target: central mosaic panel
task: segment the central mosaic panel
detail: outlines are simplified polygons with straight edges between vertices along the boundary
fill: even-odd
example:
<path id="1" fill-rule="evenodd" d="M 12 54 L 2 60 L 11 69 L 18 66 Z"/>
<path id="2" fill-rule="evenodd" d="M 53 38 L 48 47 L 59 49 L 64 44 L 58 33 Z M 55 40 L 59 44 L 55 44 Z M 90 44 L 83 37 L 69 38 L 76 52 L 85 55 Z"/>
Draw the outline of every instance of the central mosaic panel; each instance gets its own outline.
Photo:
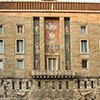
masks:
<path id="1" fill-rule="evenodd" d="M 58 18 L 46 18 L 45 21 L 45 31 L 44 29 L 45 37 L 45 41 L 46 49 L 46 53 L 55 54 L 53 53 L 58 53 L 59 51 L 59 22 Z"/>

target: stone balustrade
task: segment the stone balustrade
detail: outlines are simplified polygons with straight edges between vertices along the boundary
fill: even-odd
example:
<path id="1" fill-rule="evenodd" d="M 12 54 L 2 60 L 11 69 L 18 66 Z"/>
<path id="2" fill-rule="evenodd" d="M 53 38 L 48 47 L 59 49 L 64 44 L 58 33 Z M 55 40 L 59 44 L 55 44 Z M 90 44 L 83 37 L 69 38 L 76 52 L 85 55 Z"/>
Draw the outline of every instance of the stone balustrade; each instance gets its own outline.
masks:
<path id="1" fill-rule="evenodd" d="M 32 73 L 33 78 L 74 78 L 75 77 L 75 73 L 73 71 L 69 70 L 63 70 L 65 71 L 59 70 L 33 70 Z"/>

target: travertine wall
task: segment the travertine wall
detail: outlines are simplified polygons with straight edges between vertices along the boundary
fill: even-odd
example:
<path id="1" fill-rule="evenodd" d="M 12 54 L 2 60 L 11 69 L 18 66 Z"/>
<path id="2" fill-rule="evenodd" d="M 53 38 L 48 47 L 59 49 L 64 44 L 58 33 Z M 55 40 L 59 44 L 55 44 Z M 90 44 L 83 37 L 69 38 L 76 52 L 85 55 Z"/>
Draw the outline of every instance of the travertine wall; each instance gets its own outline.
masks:
<path id="1" fill-rule="evenodd" d="M 1 53 L 0 58 L 4 60 L 4 66 L 3 70 L 0 70 L 1 77 L 29 77 L 31 76 L 31 72 L 33 68 L 33 26 L 32 28 L 33 24 L 33 18 L 28 16 L 20 16 L 20 14 L 16 15 L 17 14 L 12 15 L 14 14 L 0 14 L 0 25 L 1 23 L 4 27 L 4 32 L 1 36 L 0 34 L 0 39 L 4 39 L 4 54 L 2 54 Z M 16 54 L 15 51 L 15 40 L 17 39 L 24 39 L 24 41 L 25 53 L 23 54 Z M 24 69 L 21 70 L 17 69 L 16 64 L 16 59 L 23 59 L 25 63 L 24 64 Z M 18 24 L 22 24 L 24 27 L 24 33 L 18 35 L 16 32 L 16 27 Z"/>
<path id="2" fill-rule="evenodd" d="M 59 40 L 61 41 L 60 44 L 61 49 L 60 50 L 60 64 L 61 70 L 63 69 L 64 71 L 65 64 L 63 62 L 65 57 L 64 46 L 64 27 L 63 23 L 64 17 L 70 17 L 70 27 L 71 41 L 70 39 L 71 47 L 71 69 L 75 72 L 81 73 L 82 75 L 97 76 L 99 75 L 100 57 L 99 41 L 100 37 L 100 14 L 94 13 L 42 13 L 21 13 L 15 12 L 11 13 L 6 12 L 6 13 L 1 12 L 0 15 L 0 24 L 3 24 L 4 26 L 4 34 L 2 35 L 0 35 L 0 39 L 4 39 L 5 47 L 5 51 L 3 55 L 0 55 L 1 60 L 3 57 L 4 61 L 4 69 L 2 70 L 0 70 L 0 73 L 2 77 L 29 77 L 31 76 L 31 72 L 33 69 L 33 40 L 33 17 L 36 16 L 40 17 L 40 54 L 41 62 L 40 60 L 41 65 L 40 65 L 42 70 L 44 70 L 45 62 L 45 56 L 44 51 L 45 53 L 44 44 L 44 17 L 59 17 L 60 27 L 60 29 L 59 30 L 61 39 Z M 24 39 L 25 43 L 25 53 L 21 55 L 15 54 L 15 40 L 18 39 Z M 84 55 L 82 54 L 80 54 L 80 40 L 82 39 L 87 39 L 89 42 L 89 53 Z M 24 70 L 18 70 L 16 67 L 16 59 L 20 58 L 25 60 Z M 23 24 L 24 26 L 24 33 L 19 35 L 16 34 L 16 24 Z M 84 69 L 81 68 L 81 59 L 88 59 L 89 61 L 89 68 L 84 70 Z M 80 34 L 80 25 L 86 25 L 87 27 L 87 34 L 84 35 Z"/>
<path id="3" fill-rule="evenodd" d="M 9 99 L 7 100 L 11 100 L 11 98 L 21 100 L 19 99 L 26 100 L 46 100 L 48 97 L 48 100 L 65 100 L 67 99 L 72 100 L 76 100 L 80 99 L 84 100 L 85 99 L 89 100 L 92 99 L 99 100 L 100 98 L 100 68 L 100 50 L 99 46 L 100 34 L 100 14 L 98 13 L 66 13 L 60 13 L 54 12 L 56 13 L 50 12 L 46 13 L 46 12 L 42 13 L 38 12 L 0 12 L 0 24 L 4 24 L 4 34 L 0 35 L 0 39 L 4 39 L 5 46 L 5 50 L 4 54 L 0 54 L 0 59 L 4 59 L 4 67 L 0 72 L 1 84 L 2 84 L 0 88 L 0 99 L 3 100 L 2 97 L 4 98 L 5 97 Z M 34 51 L 33 43 L 34 39 L 33 34 L 34 34 L 33 27 L 33 17 L 40 17 L 40 66 L 41 70 L 45 70 L 45 59 L 44 38 L 44 17 L 55 17 L 59 18 L 59 22 L 60 22 L 59 26 L 60 38 L 60 62 L 60 70 L 65 70 L 65 62 L 62 62 L 65 60 L 64 33 L 64 17 L 69 17 L 70 19 L 70 34 L 71 40 L 70 38 L 71 52 L 71 71 L 75 72 L 75 76 L 74 78 L 62 79 L 61 80 L 57 79 L 48 79 L 46 80 L 50 83 L 47 85 L 49 85 L 47 90 L 45 90 L 45 79 L 41 79 L 41 89 L 38 89 L 38 79 L 32 79 L 32 71 L 34 67 L 34 58 L 33 49 Z M 25 43 L 25 53 L 20 55 L 15 53 L 15 40 L 18 39 L 24 39 Z M 87 54 L 80 54 L 80 40 L 83 39 L 87 39 L 89 42 L 89 53 Z M 24 69 L 20 70 L 17 69 L 16 64 L 16 59 L 24 59 Z M 23 24 L 24 26 L 24 33 L 19 35 L 16 34 L 16 25 L 19 24 Z M 88 59 L 89 61 L 89 68 L 87 69 L 82 69 L 81 64 L 81 59 Z M 80 25 L 86 25 L 87 27 L 87 34 L 84 35 L 80 34 Z M 27 80 L 31 83 L 30 88 L 28 91 L 25 88 L 25 84 Z M 17 81 L 15 90 L 11 89 L 13 79 Z M 23 83 L 22 81 L 23 88 L 19 91 L 18 86 L 19 82 L 22 78 Z M 65 83 L 68 79 L 69 85 L 69 89 L 65 89 Z M 58 89 L 58 84 L 60 80 L 62 83 L 62 89 Z M 55 90 L 51 88 L 52 82 L 53 81 L 55 81 Z M 91 80 L 95 81 L 94 82 L 94 86 L 92 90 L 91 86 Z M 80 80 L 80 89 L 77 89 L 78 84 L 78 80 Z M 87 86 L 86 90 L 84 87 L 85 81 L 87 81 L 86 86 L 87 84 Z M 31 78 L 31 82 L 27 79 Z M 90 78 L 85 78 L 88 77 Z"/>
<path id="4" fill-rule="evenodd" d="M 58 79 L 50 79 L 40 80 L 42 79 L 36 80 L 30 79 L 26 78 L 28 79 L 0 79 L 0 100 L 6 100 L 4 99 L 11 100 L 42 100 L 47 100 L 45 99 L 54 100 L 67 100 L 65 99 L 72 100 L 79 100 L 79 99 L 83 100 L 87 99 L 88 100 L 99 100 L 100 98 L 100 79 L 98 78 L 83 78 L 67 79 L 62 79 L 64 80 Z M 91 81 L 93 81 L 93 86 L 91 85 Z M 22 82 L 21 87 L 21 89 L 19 83 Z M 39 87 L 38 82 L 42 83 L 41 84 Z M 26 82 L 28 82 L 28 89 L 26 83 Z M 80 85 L 79 86 L 78 81 L 80 81 Z M 13 83 L 14 81 L 14 89 L 13 86 L 12 81 Z M 59 86 L 59 81 L 62 84 L 60 85 Z M 86 87 L 84 84 L 86 81 Z"/>

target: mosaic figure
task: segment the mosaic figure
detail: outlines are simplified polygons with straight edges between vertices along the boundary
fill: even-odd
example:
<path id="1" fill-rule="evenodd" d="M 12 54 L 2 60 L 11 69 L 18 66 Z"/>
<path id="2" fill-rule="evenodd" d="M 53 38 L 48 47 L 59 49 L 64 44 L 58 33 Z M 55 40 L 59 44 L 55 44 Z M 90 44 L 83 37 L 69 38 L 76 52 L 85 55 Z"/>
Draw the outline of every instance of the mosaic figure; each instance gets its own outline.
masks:
<path id="1" fill-rule="evenodd" d="M 57 23 L 55 22 L 48 22 L 50 21 L 46 22 L 46 29 L 50 30 L 54 30 L 57 29 Z"/>
<path id="2" fill-rule="evenodd" d="M 39 34 L 39 26 L 37 24 L 35 27 L 35 33 L 38 34 Z"/>
<path id="3" fill-rule="evenodd" d="M 69 28 L 66 24 L 65 29 L 65 33 L 68 34 L 69 32 Z"/>
<path id="4" fill-rule="evenodd" d="M 50 52 L 55 52 L 55 38 L 56 40 L 55 34 L 53 30 L 52 29 L 49 33 L 48 38 L 50 44 L 49 48 Z"/>
<path id="5" fill-rule="evenodd" d="M 46 23 L 46 27 L 48 36 L 49 50 L 51 53 L 54 53 L 55 51 L 56 37 L 56 35 L 57 23 L 54 21 L 47 21 Z"/>
<path id="6" fill-rule="evenodd" d="M 66 47 L 66 68 L 69 69 L 70 65 L 70 61 L 69 54 L 70 50 L 69 52 L 69 47 L 70 46 Z"/>
<path id="7" fill-rule="evenodd" d="M 39 54 L 40 50 L 39 51 L 39 46 L 38 42 L 36 42 L 35 49 L 35 53 L 38 54 Z"/>
<path id="8" fill-rule="evenodd" d="M 35 69 L 38 70 L 39 70 L 39 60 L 37 58 L 35 61 Z"/>

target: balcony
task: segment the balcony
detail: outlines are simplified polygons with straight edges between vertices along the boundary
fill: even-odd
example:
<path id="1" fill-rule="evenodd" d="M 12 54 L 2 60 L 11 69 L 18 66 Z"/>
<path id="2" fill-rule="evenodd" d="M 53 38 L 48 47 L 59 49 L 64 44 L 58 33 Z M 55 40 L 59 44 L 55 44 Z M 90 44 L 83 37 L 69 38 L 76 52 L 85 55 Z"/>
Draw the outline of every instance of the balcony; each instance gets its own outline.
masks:
<path id="1" fill-rule="evenodd" d="M 35 79 L 57 79 L 55 78 L 60 79 L 73 78 L 75 77 L 75 73 L 73 71 L 69 70 L 63 70 L 65 71 L 59 70 L 33 70 L 32 73 L 32 77 Z"/>

